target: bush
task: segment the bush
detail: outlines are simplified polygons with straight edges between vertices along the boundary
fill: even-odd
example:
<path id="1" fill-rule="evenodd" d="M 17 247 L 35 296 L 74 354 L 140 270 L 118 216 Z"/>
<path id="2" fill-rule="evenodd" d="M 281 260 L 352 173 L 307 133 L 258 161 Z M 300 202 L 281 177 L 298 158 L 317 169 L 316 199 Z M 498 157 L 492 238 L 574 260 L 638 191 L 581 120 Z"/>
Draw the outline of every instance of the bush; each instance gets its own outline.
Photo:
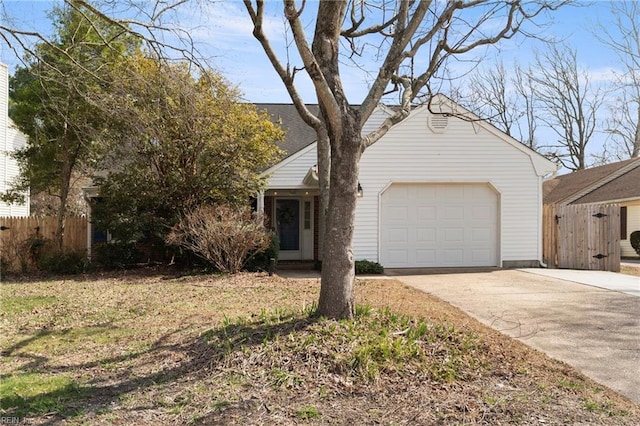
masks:
<path id="1" fill-rule="evenodd" d="M 379 263 L 366 260 L 355 260 L 355 271 L 356 275 L 365 274 L 383 274 L 384 268 Z"/>
<path id="2" fill-rule="evenodd" d="M 368 274 L 383 274 L 384 270 L 383 266 L 378 263 L 367 260 L 355 260 L 355 275 Z M 314 265 L 314 270 L 320 271 L 322 268 L 322 261 L 316 261 Z"/>
<path id="3" fill-rule="evenodd" d="M 135 243 L 129 242 L 112 242 L 114 243 L 109 243 L 97 245 L 94 249 L 93 260 L 98 266 L 108 269 L 127 269 L 132 267 L 141 262 L 143 257 L 142 252 L 137 248 Z"/>
<path id="4" fill-rule="evenodd" d="M 64 251 L 59 253 L 54 253 L 43 255 L 41 257 L 38 261 L 38 267 L 40 270 L 56 274 L 63 274 L 65 275 L 78 274 L 84 271 L 86 264 L 86 258 L 83 251 Z"/>
<path id="5" fill-rule="evenodd" d="M 250 253 L 258 253 L 267 249 L 272 239 L 269 231 L 264 227 L 261 215 L 253 214 L 248 206 L 242 207 L 234 207 L 227 205 L 212 206 L 208 205 L 199 207 L 184 217 L 171 231 L 167 237 L 166 242 L 171 245 L 179 246 L 191 251 L 209 262 L 221 272 L 235 273 L 239 272 L 247 261 Z"/>
<path id="6" fill-rule="evenodd" d="M 250 254 L 245 266 L 245 270 L 252 272 L 268 271 L 271 258 L 275 259 L 276 265 L 279 257 L 279 240 L 278 235 L 274 232 L 270 232 L 270 242 L 268 247 L 264 250 Z"/>
<path id="7" fill-rule="evenodd" d="M 632 247 L 636 252 L 639 256 L 640 254 L 640 230 L 639 230 L 632 232 L 630 235 L 630 243 Z"/>

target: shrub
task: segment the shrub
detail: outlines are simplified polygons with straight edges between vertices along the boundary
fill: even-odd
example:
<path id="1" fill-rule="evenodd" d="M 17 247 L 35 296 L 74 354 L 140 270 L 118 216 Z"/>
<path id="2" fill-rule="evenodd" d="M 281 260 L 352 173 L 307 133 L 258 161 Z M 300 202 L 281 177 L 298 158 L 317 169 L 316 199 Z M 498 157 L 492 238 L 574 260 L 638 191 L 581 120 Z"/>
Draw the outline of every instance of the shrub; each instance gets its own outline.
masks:
<path id="1" fill-rule="evenodd" d="M 0 247 L 0 260 L 1 264 L 0 269 L 5 274 L 9 272 L 26 273 L 35 268 L 35 261 L 32 248 L 30 243 L 31 239 L 21 240 L 10 238 L 4 240 L 2 245 Z"/>
<path id="2" fill-rule="evenodd" d="M 366 260 L 355 260 L 355 271 L 356 275 L 363 274 L 381 274 L 384 272 L 384 268 L 379 263 Z"/>
<path id="3" fill-rule="evenodd" d="M 355 260 L 355 275 L 366 274 L 383 274 L 384 270 L 383 266 L 376 262 L 371 261 L 367 260 Z M 316 261 L 314 265 L 314 270 L 320 271 L 322 268 L 322 261 Z"/>
<path id="4" fill-rule="evenodd" d="M 276 265 L 279 257 L 279 240 L 278 235 L 274 232 L 270 230 L 270 240 L 269 245 L 265 250 L 251 253 L 245 265 L 245 270 L 252 272 L 268 271 L 271 258 L 275 259 Z"/>
<path id="5" fill-rule="evenodd" d="M 638 255 L 640 255 L 640 230 L 639 230 L 632 232 L 630 235 L 630 243 L 631 245 Z"/>
<path id="6" fill-rule="evenodd" d="M 227 205 L 212 206 L 208 205 L 199 207 L 181 219 L 177 225 L 173 227 L 166 240 L 168 244 L 182 247 L 191 251 L 209 262 L 222 272 L 235 273 L 239 272 L 247 261 L 250 253 L 258 253 L 265 250 L 269 245 L 272 239 L 268 230 L 264 227 L 261 215 L 253 214 L 248 206 L 244 207 L 234 207 Z"/>
<path id="7" fill-rule="evenodd" d="M 97 265 L 107 269 L 127 269 L 132 267 L 141 262 L 143 257 L 142 252 L 137 248 L 135 243 L 131 242 L 113 242 L 95 246 L 93 259 Z"/>
<path id="8" fill-rule="evenodd" d="M 38 261 L 38 267 L 40 270 L 56 274 L 65 274 L 63 275 L 77 274 L 81 273 L 85 269 L 86 263 L 86 258 L 83 251 L 65 251 L 57 253 L 53 252 L 41 256 L 41 257 Z"/>

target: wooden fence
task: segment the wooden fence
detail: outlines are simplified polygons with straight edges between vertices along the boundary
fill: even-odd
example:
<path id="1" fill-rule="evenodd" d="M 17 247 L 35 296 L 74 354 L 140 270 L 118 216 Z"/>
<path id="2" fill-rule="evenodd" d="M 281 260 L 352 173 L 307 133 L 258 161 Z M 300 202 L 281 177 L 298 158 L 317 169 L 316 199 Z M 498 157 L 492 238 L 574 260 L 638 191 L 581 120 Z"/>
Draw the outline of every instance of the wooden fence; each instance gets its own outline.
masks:
<path id="1" fill-rule="evenodd" d="M 53 240 L 57 229 L 57 217 L 43 217 L 31 216 L 29 217 L 0 217 L 0 254 L 6 267 L 10 269 L 25 269 L 28 254 L 25 250 L 25 243 L 29 238 L 40 237 Z M 64 250 L 85 251 L 87 244 L 87 221 L 85 217 L 67 217 L 65 221 L 65 229 L 63 241 Z"/>
<path id="2" fill-rule="evenodd" d="M 561 268 L 591 270 L 620 271 L 620 208 L 618 204 L 605 204 L 601 205 L 544 205 L 543 210 L 543 260 L 551 268 Z"/>

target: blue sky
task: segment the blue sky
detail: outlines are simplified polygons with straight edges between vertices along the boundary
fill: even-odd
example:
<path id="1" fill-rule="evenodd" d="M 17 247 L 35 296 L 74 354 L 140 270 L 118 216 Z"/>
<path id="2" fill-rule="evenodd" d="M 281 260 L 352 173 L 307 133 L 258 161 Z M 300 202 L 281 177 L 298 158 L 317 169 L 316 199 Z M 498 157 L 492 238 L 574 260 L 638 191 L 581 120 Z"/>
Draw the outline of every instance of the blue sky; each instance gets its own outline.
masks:
<path id="1" fill-rule="evenodd" d="M 207 53 L 213 66 L 217 68 L 233 83 L 238 85 L 249 102 L 289 102 L 288 97 L 257 41 L 251 35 L 251 26 L 241 1 L 224 1 L 204 9 L 184 8 L 182 21 L 202 50 Z M 577 49 L 580 64 L 598 79 L 610 78 L 612 70 L 617 68 L 617 58 L 597 40 L 593 32 L 600 23 L 605 25 L 611 21 L 607 1 L 597 1 L 588 3 L 582 2 L 580 7 L 567 7 L 554 13 L 550 24 L 541 31 L 544 36 L 559 38 Z M 53 1 L 3 0 L 3 6 L 9 21 L 3 20 L 6 25 L 51 34 L 51 28 L 46 14 L 51 8 Z M 531 60 L 534 49 L 543 49 L 542 44 L 534 40 L 505 43 L 499 51 L 493 48 L 486 52 L 488 60 L 499 57 L 508 65 L 515 60 L 525 65 Z M 359 71 L 345 66 L 342 71 L 345 84 L 354 104 L 360 101 L 366 91 L 366 80 Z M 267 16 L 267 23 L 273 35 L 275 45 L 282 47 L 286 43 L 281 18 Z M 3 45 L 0 52 L 1 61 L 11 66 L 17 63 L 16 55 Z M 315 100 L 309 83 L 301 85 L 305 100 L 311 102 Z M 273 6 L 280 4 L 273 1 Z"/>
<path id="2" fill-rule="evenodd" d="M 235 85 L 239 87 L 246 101 L 257 103 L 290 103 L 289 98 L 281 82 L 268 61 L 261 47 L 251 34 L 252 27 L 242 2 L 235 0 L 211 3 L 200 8 L 182 7 L 177 17 L 182 27 L 187 29 L 201 51 L 206 52 L 212 66 L 218 69 Z M 541 29 L 529 28 L 544 37 L 560 40 L 577 50 L 579 65 L 588 71 L 592 81 L 605 84 L 613 78 L 615 71 L 621 69 L 617 56 L 597 40 L 596 33 L 600 25 L 607 26 L 609 31 L 615 31 L 608 1 L 593 1 L 588 2 L 578 2 L 576 6 L 564 7 L 543 20 L 548 24 Z M 46 14 L 51 8 L 53 1 L 3 0 L 3 25 L 50 34 L 51 26 Z M 499 57 L 508 67 L 516 61 L 524 67 L 532 61 L 534 51 L 544 49 L 544 45 L 535 39 L 522 39 L 504 42 L 499 49 L 491 48 L 484 52 L 482 67 Z M 356 104 L 362 101 L 367 90 L 367 77 L 359 69 L 344 66 L 341 70 L 342 80 L 351 104 Z M 267 13 L 265 25 L 272 38 L 272 43 L 284 58 L 287 39 L 282 21 L 277 12 L 282 2 L 273 1 L 267 4 L 273 9 Z M 310 83 L 302 78 L 298 87 L 305 101 L 313 103 L 317 100 Z M 17 62 L 15 54 L 4 45 L 0 45 L 0 60 L 13 67 Z M 600 132 L 591 144 L 592 153 L 598 152 L 608 135 Z M 602 107 L 601 116 L 607 115 L 607 109 Z M 292 62 L 296 64 L 295 55 L 292 48 Z M 466 65 L 462 65 L 456 72 L 461 72 Z M 371 69 L 375 69 L 376 63 L 371 63 Z"/>

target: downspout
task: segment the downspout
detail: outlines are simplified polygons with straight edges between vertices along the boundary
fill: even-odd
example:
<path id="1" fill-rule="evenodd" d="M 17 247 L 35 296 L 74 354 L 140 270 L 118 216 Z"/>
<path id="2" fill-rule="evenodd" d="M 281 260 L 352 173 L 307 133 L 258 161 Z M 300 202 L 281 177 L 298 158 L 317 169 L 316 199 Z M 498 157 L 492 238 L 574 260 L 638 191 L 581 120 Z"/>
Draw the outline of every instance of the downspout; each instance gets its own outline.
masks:
<path id="1" fill-rule="evenodd" d="M 544 237 L 543 222 L 543 182 L 544 176 L 538 176 L 539 180 L 538 191 L 538 206 L 539 211 L 538 216 L 538 227 L 539 231 L 538 246 L 538 254 L 540 267 L 548 269 L 548 264 L 544 263 L 543 254 L 543 247 L 544 243 L 543 239 Z M 553 176 L 558 172 L 556 171 Z"/>

